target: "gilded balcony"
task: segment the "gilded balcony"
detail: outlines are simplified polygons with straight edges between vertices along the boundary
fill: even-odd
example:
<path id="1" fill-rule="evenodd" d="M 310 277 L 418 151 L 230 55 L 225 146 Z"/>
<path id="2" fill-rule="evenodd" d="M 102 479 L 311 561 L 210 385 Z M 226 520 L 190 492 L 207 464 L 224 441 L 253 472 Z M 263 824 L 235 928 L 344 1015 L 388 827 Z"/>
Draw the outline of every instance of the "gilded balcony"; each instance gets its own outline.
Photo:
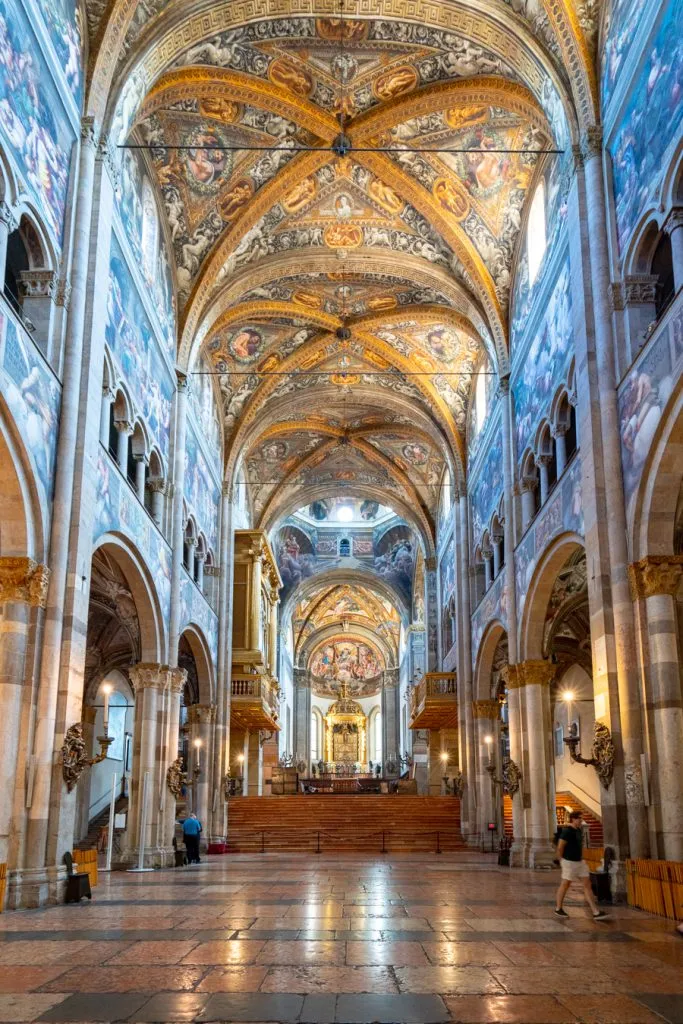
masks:
<path id="1" fill-rule="evenodd" d="M 427 673 L 415 686 L 411 692 L 411 716 L 409 725 L 411 729 L 434 729 L 453 728 L 457 726 L 458 716 L 456 673 Z"/>
<path id="2" fill-rule="evenodd" d="M 238 674 L 233 673 L 231 692 L 231 711 L 230 716 L 231 728 L 243 729 L 251 731 L 261 730 L 279 731 L 279 689 L 276 680 L 262 675 Z"/>

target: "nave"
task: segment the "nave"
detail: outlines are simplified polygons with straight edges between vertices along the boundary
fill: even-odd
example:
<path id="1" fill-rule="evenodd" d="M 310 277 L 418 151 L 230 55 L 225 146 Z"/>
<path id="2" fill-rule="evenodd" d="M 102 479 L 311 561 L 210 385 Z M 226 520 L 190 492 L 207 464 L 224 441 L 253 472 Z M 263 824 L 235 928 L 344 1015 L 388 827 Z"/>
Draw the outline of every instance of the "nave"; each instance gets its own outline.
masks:
<path id="1" fill-rule="evenodd" d="M 208 864 L 148 875 L 113 874 L 103 882 L 96 903 L 20 912 L 0 917 L 0 1020 L 19 1022 L 135 1021 L 278 1022 L 282 1024 L 442 1024 L 680 1024 L 683 1001 L 683 946 L 667 922 L 626 906 L 614 907 L 609 923 L 593 923 L 578 903 L 567 903 L 569 918 L 560 922 L 551 914 L 556 877 L 527 870 L 511 873 L 488 858 L 467 853 L 412 857 L 264 854 L 211 859 Z"/>

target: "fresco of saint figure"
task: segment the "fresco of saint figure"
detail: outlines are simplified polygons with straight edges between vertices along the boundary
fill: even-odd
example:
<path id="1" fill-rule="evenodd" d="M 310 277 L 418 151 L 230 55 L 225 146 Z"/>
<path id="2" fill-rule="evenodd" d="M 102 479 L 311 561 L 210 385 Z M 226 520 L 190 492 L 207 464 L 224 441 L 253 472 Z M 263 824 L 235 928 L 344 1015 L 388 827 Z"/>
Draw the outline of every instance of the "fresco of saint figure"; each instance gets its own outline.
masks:
<path id="1" fill-rule="evenodd" d="M 216 131 L 206 131 L 199 129 L 190 133 L 184 144 L 189 147 L 185 152 L 185 165 L 186 179 L 192 191 L 211 194 L 220 187 L 220 181 L 230 173 L 232 162 L 231 154 L 225 149 L 215 148 L 227 145 L 225 138 Z"/>
<path id="2" fill-rule="evenodd" d="M 469 210 L 469 204 L 467 200 L 464 196 L 457 192 L 452 183 L 445 178 L 440 178 L 436 180 L 433 189 L 433 193 L 438 202 L 455 217 L 458 221 L 462 220 L 466 217 Z"/>
<path id="3" fill-rule="evenodd" d="M 378 99 L 386 101 L 410 91 L 415 88 L 418 82 L 417 73 L 413 67 L 407 65 L 391 69 L 379 76 L 375 82 L 373 90 Z"/>
<path id="4" fill-rule="evenodd" d="M 270 66 L 268 72 L 269 77 L 273 84 L 280 85 L 301 97 L 308 97 L 313 87 L 313 81 L 310 75 L 301 67 L 288 60 L 281 58 L 275 60 Z"/>
<path id="5" fill-rule="evenodd" d="M 288 193 L 282 200 L 282 205 L 285 210 L 290 213 L 295 213 L 302 209 L 309 201 L 315 197 L 317 188 L 315 179 L 311 177 L 305 178 Z"/>
<path id="6" fill-rule="evenodd" d="M 264 346 L 264 342 L 260 332 L 253 328 L 243 328 L 233 336 L 229 343 L 228 347 L 230 352 L 238 362 L 249 362 L 260 355 Z"/>
<path id="7" fill-rule="evenodd" d="M 403 446 L 402 452 L 405 458 L 413 465 L 417 467 L 423 466 L 427 463 L 429 453 L 425 447 L 415 442 L 412 442 Z"/>

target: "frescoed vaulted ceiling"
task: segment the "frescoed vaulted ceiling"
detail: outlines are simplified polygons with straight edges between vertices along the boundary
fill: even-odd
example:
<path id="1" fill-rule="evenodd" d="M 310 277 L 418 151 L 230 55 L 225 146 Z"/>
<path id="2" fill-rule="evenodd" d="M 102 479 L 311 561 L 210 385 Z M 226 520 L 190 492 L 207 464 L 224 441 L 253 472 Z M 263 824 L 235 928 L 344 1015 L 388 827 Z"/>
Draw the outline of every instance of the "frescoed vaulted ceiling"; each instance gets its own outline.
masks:
<path id="1" fill-rule="evenodd" d="M 465 434 L 472 379 L 485 360 L 498 375 L 508 372 L 509 300 L 517 246 L 529 200 L 549 150 L 566 150 L 594 119 L 596 89 L 591 50 L 598 4 L 593 0 L 443 0 L 362 5 L 355 0 L 311 0 L 289 13 L 279 0 L 265 0 L 257 9 L 236 0 L 222 0 L 208 9 L 197 0 L 115 0 L 87 5 L 91 38 L 89 111 L 103 123 L 113 143 L 140 146 L 165 212 L 164 233 L 174 257 L 179 316 L 178 363 L 191 374 L 200 356 L 208 361 L 222 394 L 226 481 L 243 472 L 253 525 L 270 529 L 293 510 L 343 485 L 351 496 L 387 503 L 417 531 L 427 555 L 433 550 L 440 481 L 447 467 L 459 485 L 466 479 Z"/>

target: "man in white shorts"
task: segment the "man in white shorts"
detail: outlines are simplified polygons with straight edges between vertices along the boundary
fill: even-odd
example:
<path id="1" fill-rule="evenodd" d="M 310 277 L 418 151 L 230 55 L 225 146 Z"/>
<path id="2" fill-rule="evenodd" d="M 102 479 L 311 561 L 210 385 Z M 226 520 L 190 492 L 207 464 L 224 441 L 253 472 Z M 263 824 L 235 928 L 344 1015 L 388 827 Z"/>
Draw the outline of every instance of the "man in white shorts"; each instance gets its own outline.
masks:
<path id="1" fill-rule="evenodd" d="M 587 863 L 582 858 L 583 833 L 582 828 L 583 820 L 581 811 L 575 810 L 569 814 L 569 823 L 561 830 L 557 850 L 560 861 L 562 880 L 557 892 L 555 914 L 559 917 L 566 917 L 570 916 L 563 910 L 563 901 L 572 882 L 582 881 L 585 897 L 591 909 L 594 920 L 605 920 L 608 916 L 597 907 L 590 884 L 590 875 Z"/>

